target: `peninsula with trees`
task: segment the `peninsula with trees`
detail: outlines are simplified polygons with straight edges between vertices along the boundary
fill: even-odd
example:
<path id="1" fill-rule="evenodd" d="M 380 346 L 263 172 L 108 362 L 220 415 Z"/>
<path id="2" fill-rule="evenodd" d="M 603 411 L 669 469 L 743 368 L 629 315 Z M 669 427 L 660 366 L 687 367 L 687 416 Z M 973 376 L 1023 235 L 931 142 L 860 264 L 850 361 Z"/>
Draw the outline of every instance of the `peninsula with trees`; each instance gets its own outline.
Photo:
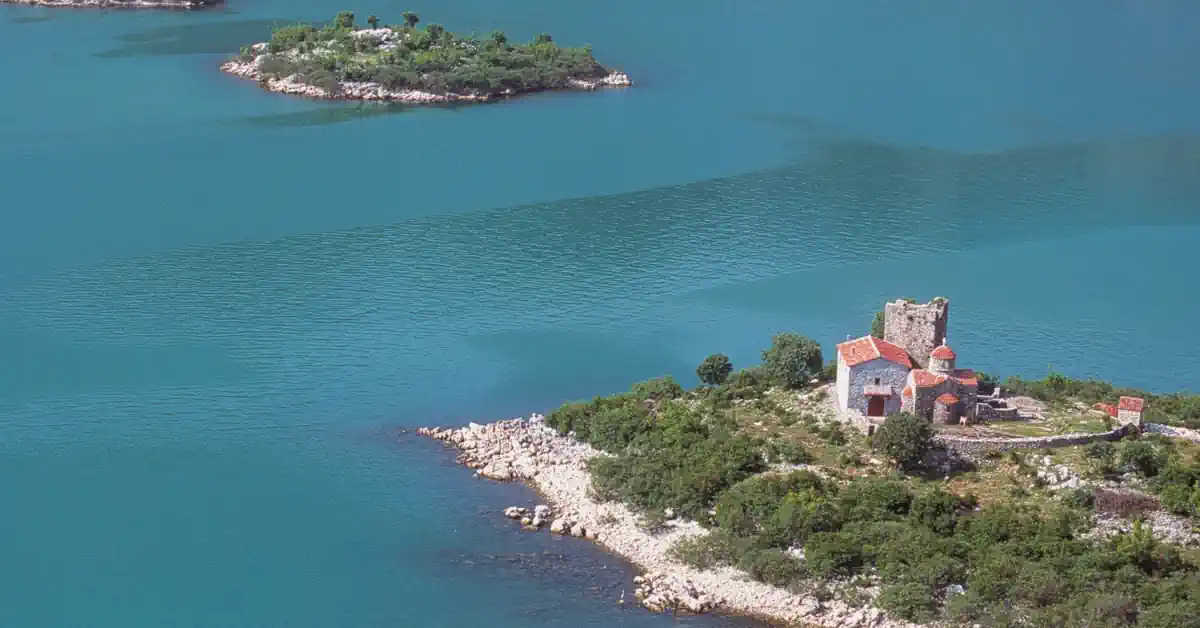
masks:
<path id="1" fill-rule="evenodd" d="M 223 0 L 0 0 L 0 4 L 6 3 L 48 7 L 107 8 L 179 9 L 198 9 L 212 7 L 223 4 Z"/>
<path id="2" fill-rule="evenodd" d="M 411 12 L 402 13 L 402 22 L 385 26 L 377 16 L 368 16 L 365 28 L 358 25 L 352 12 L 341 12 L 327 25 L 297 24 L 275 28 L 269 41 L 247 46 L 221 66 L 224 72 L 255 81 L 269 91 L 322 99 L 386 101 L 419 104 L 490 102 L 532 92 L 555 90 L 591 90 L 632 85 L 627 75 L 599 64 L 589 47 L 560 47 L 549 34 L 540 34 L 528 43 L 514 43 L 498 29 L 483 38 L 456 34 L 433 22 L 420 28 L 421 17 Z"/>
<path id="3" fill-rule="evenodd" d="M 844 343 L 827 363 L 819 345 L 798 333 L 775 335 L 760 364 L 739 370 L 721 353 L 704 358 L 695 372 L 700 385 L 688 391 L 669 376 L 638 383 L 624 393 L 569 403 L 543 415 L 451 429 L 423 428 L 417 432 L 457 448 L 459 461 L 484 479 L 524 482 L 537 489 L 545 503 L 512 506 L 502 513 L 524 528 L 591 540 L 630 560 L 643 571 L 631 584 L 638 602 L 651 610 L 684 613 L 716 612 L 758 616 L 783 625 L 865 628 L 986 626 L 1124 628 L 1200 628 L 1200 394 L 1157 394 L 1051 373 L 1043 379 L 1003 379 L 976 371 L 979 404 L 1003 400 L 1021 411 L 1009 414 L 944 415 L 906 406 L 876 418 L 845 407 L 846 366 L 866 348 Z M 896 326 L 878 333 L 924 340 L 918 329 Z M 885 383 L 873 375 L 863 385 L 876 395 Z M 937 299 L 930 309 L 940 313 L 930 324 L 944 327 L 944 310 Z"/>

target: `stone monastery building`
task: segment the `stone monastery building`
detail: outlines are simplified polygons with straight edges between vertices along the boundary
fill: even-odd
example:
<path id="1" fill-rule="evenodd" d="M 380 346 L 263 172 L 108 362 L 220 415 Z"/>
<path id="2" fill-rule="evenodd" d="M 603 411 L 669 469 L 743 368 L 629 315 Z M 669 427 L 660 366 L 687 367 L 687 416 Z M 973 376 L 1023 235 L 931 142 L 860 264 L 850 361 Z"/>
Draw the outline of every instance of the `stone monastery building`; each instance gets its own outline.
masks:
<path id="1" fill-rule="evenodd" d="M 956 354 L 945 342 L 948 313 L 948 300 L 937 297 L 929 303 L 919 304 L 901 300 L 886 304 L 884 339 L 866 336 L 837 345 L 838 366 L 836 388 L 840 410 L 857 412 L 867 417 L 881 417 L 902 412 L 910 412 L 935 421 L 948 423 L 971 422 L 976 418 L 978 398 L 978 381 L 973 370 L 956 368 Z"/>

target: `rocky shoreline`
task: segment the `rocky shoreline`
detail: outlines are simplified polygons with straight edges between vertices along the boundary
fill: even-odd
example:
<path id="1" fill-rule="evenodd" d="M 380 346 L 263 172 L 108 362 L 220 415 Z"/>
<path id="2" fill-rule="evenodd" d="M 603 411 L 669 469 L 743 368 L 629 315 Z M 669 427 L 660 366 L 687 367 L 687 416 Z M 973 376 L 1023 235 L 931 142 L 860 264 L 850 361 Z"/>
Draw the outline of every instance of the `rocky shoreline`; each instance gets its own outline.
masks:
<path id="1" fill-rule="evenodd" d="M 167 9 L 196 9 L 214 6 L 222 3 L 218 0 L 0 0 L 0 4 L 4 3 L 60 8 L 135 8 L 150 9 L 154 8 Z"/>
<path id="2" fill-rule="evenodd" d="M 278 78 L 266 75 L 261 69 L 265 61 L 272 56 L 267 50 L 267 44 L 263 42 L 249 47 L 254 56 L 250 59 L 240 58 L 231 59 L 221 64 L 221 70 L 232 75 L 245 79 L 257 81 L 262 88 L 272 92 L 316 99 L 378 101 L 403 103 L 419 105 L 426 104 L 479 103 L 501 100 L 527 93 L 510 89 L 501 92 L 461 93 L 450 92 L 439 93 L 417 90 L 391 90 L 376 82 L 339 82 L 337 89 L 329 89 L 304 82 L 296 75 Z M 565 87 L 553 89 L 565 89 L 590 91 L 610 87 L 628 87 L 633 84 L 627 74 L 615 71 L 603 77 L 592 79 L 570 79 Z M 373 36 L 382 38 L 386 47 L 386 35 L 381 35 L 380 31 L 391 33 L 391 29 L 356 30 L 357 37 Z"/>
<path id="3" fill-rule="evenodd" d="M 757 617 L 778 623 L 827 628 L 911 628 L 913 624 L 886 618 L 881 610 L 868 606 L 853 607 L 836 600 L 821 600 L 810 594 L 792 592 L 752 580 L 744 573 L 730 567 L 701 571 L 671 559 L 668 549 L 680 539 L 709 533 L 693 520 L 673 519 L 654 532 L 642 528 L 639 516 L 621 503 L 599 502 L 590 496 L 591 479 L 586 467 L 588 460 L 605 454 L 545 426 L 540 415 L 482 425 L 473 423 L 461 429 L 420 428 L 416 433 L 445 442 L 459 449 L 458 462 L 476 471 L 476 476 L 499 481 L 522 481 L 539 491 L 550 504 L 533 508 L 511 507 L 503 515 L 522 521 L 523 528 L 586 538 L 626 558 L 646 572 L 635 580 L 635 593 L 640 603 L 653 611 L 691 613 L 716 612 Z"/>

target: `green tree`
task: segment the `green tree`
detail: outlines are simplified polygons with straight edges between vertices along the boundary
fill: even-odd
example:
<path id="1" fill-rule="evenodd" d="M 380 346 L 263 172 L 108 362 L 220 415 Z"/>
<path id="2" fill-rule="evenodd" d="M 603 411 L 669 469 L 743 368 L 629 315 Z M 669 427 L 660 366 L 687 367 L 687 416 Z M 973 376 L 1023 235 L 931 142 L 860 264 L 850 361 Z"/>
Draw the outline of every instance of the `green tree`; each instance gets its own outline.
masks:
<path id="1" fill-rule="evenodd" d="M 426 26 L 426 31 L 432 40 L 436 42 L 441 39 L 442 35 L 445 33 L 445 29 L 442 25 L 435 23 L 431 23 Z"/>
<path id="2" fill-rule="evenodd" d="M 534 40 L 534 44 L 540 44 L 551 43 L 553 40 L 549 33 L 541 33 L 536 36 Z"/>
<path id="3" fill-rule="evenodd" d="M 1112 443 L 1104 441 L 1099 441 L 1087 445 L 1084 449 L 1084 455 L 1097 474 L 1107 474 L 1113 471 L 1115 462 L 1115 448 Z"/>
<path id="4" fill-rule="evenodd" d="M 377 28 L 379 23 L 379 18 L 374 15 L 368 15 L 367 22 L 372 29 Z"/>
<path id="5" fill-rule="evenodd" d="M 870 335 L 876 338 L 883 339 L 885 335 L 885 311 L 877 311 L 872 321 L 870 331 Z"/>
<path id="6" fill-rule="evenodd" d="M 666 375 L 635 383 L 631 388 L 631 393 L 639 400 L 651 399 L 656 401 L 680 397 L 685 391 L 670 375 Z"/>
<path id="7" fill-rule="evenodd" d="M 507 44 L 508 39 L 504 32 L 500 30 L 493 30 L 490 36 L 491 40 L 497 44 L 498 46 L 503 47 Z"/>
<path id="8" fill-rule="evenodd" d="M 791 388 L 800 388 L 820 373 L 823 362 L 821 349 L 818 343 L 802 335 L 789 332 L 775 335 L 772 340 L 772 346 L 762 353 L 763 365 L 768 378 L 773 384 Z"/>
<path id="9" fill-rule="evenodd" d="M 928 420 L 912 414 L 902 413 L 887 417 L 884 422 L 874 434 L 872 441 L 874 449 L 894 460 L 902 469 L 914 469 L 919 467 L 924 456 L 933 446 L 933 428 Z"/>
<path id="10" fill-rule="evenodd" d="M 355 20 L 355 16 L 353 12 L 347 11 L 342 11 L 337 14 L 334 19 L 334 23 L 335 27 L 345 29 L 353 28 Z"/>
<path id="11" fill-rule="evenodd" d="M 1166 456 L 1154 445 L 1145 441 L 1136 441 L 1127 444 L 1121 454 L 1121 465 L 1131 469 L 1146 477 L 1153 477 L 1166 465 Z"/>
<path id="12" fill-rule="evenodd" d="M 419 16 L 415 13 L 410 11 L 406 11 L 402 14 L 402 18 L 406 26 L 411 28 L 415 28 L 420 21 Z"/>
<path id="13" fill-rule="evenodd" d="M 712 354 L 705 358 L 696 369 L 696 373 L 699 379 L 708 386 L 716 386 L 725 383 L 733 369 L 733 365 L 727 355 L 721 354 Z"/>
<path id="14" fill-rule="evenodd" d="M 913 522 L 929 529 L 938 534 L 948 536 L 953 534 L 960 510 L 970 503 L 936 486 L 934 489 L 918 495 L 912 502 L 909 515 Z"/>

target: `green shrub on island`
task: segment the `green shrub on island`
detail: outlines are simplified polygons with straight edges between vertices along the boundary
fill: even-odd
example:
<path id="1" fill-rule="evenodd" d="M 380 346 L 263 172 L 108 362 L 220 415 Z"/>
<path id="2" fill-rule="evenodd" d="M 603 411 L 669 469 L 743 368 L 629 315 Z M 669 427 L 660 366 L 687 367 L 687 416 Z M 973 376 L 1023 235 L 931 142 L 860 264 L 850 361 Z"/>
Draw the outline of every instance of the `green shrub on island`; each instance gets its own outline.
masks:
<path id="1" fill-rule="evenodd" d="M 725 383 L 733 369 L 730 359 L 725 354 L 712 354 L 704 359 L 697 368 L 696 372 L 697 376 L 701 382 L 709 386 L 717 386 Z"/>
<path id="2" fill-rule="evenodd" d="M 871 336 L 880 339 L 884 339 L 886 330 L 886 321 L 885 312 L 881 310 L 876 312 L 873 318 L 869 332 Z"/>
<path id="3" fill-rule="evenodd" d="M 1166 454 L 1158 447 L 1148 441 L 1136 441 L 1125 444 L 1121 452 L 1121 465 L 1125 468 L 1146 477 L 1155 477 L 1166 464 Z"/>
<path id="4" fill-rule="evenodd" d="M 788 332 L 779 334 L 773 337 L 771 347 L 763 352 L 762 356 L 764 372 L 768 381 L 775 385 L 787 388 L 800 388 L 808 384 L 810 380 L 820 375 L 823 364 L 822 352 L 819 344 L 803 335 Z"/>
<path id="5" fill-rule="evenodd" d="M 267 45 L 268 57 L 260 62 L 259 73 L 270 78 L 296 77 L 299 82 L 335 89 L 341 82 L 375 82 L 392 91 L 417 90 L 433 93 L 486 94 L 514 93 L 566 87 L 572 79 L 592 80 L 606 77 L 610 72 L 596 61 L 589 47 L 560 47 L 545 33 L 526 43 L 513 43 L 499 30 L 485 39 L 452 33 L 438 24 L 429 24 L 423 29 L 416 28 L 420 18 L 410 11 L 402 14 L 403 24 L 381 26 L 375 16 L 368 18 L 372 31 L 357 30 L 353 12 L 340 12 L 329 24 L 319 27 L 308 24 L 295 24 L 274 29 Z M 241 60 L 250 61 L 258 54 L 249 47 L 242 49 Z M 391 32 L 376 32 L 385 28 Z"/>
<path id="6" fill-rule="evenodd" d="M 903 413 L 887 417 L 884 422 L 875 432 L 872 439 L 873 447 L 896 463 L 899 467 L 910 470 L 919 468 L 925 455 L 933 446 L 933 428 L 929 421 L 913 414 Z"/>
<path id="7" fill-rule="evenodd" d="M 594 491 L 602 498 L 621 500 L 643 510 L 663 510 L 670 508 L 691 518 L 705 519 L 708 509 L 720 493 L 739 481 L 764 470 L 766 466 L 760 442 L 736 432 L 733 425 L 704 419 L 681 402 L 669 401 L 657 410 L 647 429 L 636 436 L 619 456 L 595 458 L 591 467 Z"/>

